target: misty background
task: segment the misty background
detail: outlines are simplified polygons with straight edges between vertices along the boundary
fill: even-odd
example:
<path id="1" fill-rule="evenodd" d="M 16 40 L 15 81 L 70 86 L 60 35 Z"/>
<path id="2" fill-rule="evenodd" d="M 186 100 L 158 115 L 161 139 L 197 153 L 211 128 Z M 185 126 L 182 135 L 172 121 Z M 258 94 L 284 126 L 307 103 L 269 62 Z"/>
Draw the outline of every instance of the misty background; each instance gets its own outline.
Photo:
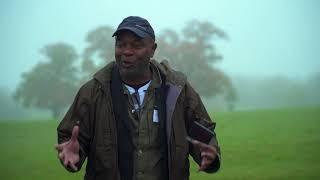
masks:
<path id="1" fill-rule="evenodd" d="M 109 29 L 111 34 L 105 34 L 106 38 L 111 38 L 112 28 L 116 28 L 123 18 L 132 15 L 137 15 L 148 19 L 155 30 L 157 37 L 169 35 L 167 28 L 176 33 L 177 37 L 182 37 L 185 29 L 193 29 L 189 22 L 194 22 L 200 27 L 201 23 L 211 24 L 214 30 L 214 36 L 207 43 L 213 47 L 214 60 L 210 65 L 219 72 L 223 72 L 223 76 L 231 83 L 235 94 L 232 98 L 231 105 L 222 93 L 216 93 L 210 94 L 210 90 L 204 90 L 202 95 L 209 111 L 221 111 L 259 109 L 304 106 L 315 106 L 320 104 L 320 53 L 320 29 L 320 2 L 315 0 L 277 0 L 264 1 L 242 0 L 206 1 L 202 0 L 194 2 L 164 0 L 155 2 L 145 1 L 110 1 L 104 0 L 64 1 L 60 0 L 49 1 L 32 0 L 28 1 L 9 0 L 1 2 L 0 10 L 1 14 L 0 19 L 1 26 L 0 33 L 0 50 L 1 54 L 0 69 L 0 119 L 17 119 L 50 118 L 53 114 L 46 108 L 25 107 L 23 103 L 13 98 L 20 86 L 23 86 L 23 73 L 31 71 L 38 65 L 49 61 L 46 55 L 50 54 L 50 47 L 60 44 L 67 44 L 66 48 L 74 49 L 70 53 L 76 67 L 80 67 L 82 62 L 86 60 L 88 49 L 95 41 L 88 41 L 88 35 L 103 27 L 103 32 Z M 102 45 L 95 51 L 98 55 L 89 55 L 96 66 L 103 66 L 98 56 L 103 52 Z M 203 70 L 197 58 L 187 61 L 193 67 L 195 72 Z M 165 56 L 160 54 L 165 51 L 165 47 L 172 47 L 173 42 L 168 46 L 159 38 L 159 58 Z M 68 95 L 71 99 L 69 105 L 79 86 L 80 82 Z M 50 83 L 43 85 L 32 86 L 35 90 L 49 87 Z M 113 52 L 113 43 L 109 41 L 110 47 L 106 51 Z M 205 87 L 210 87 L 210 83 L 201 83 Z M 169 63 L 174 65 L 175 61 L 173 57 Z"/>

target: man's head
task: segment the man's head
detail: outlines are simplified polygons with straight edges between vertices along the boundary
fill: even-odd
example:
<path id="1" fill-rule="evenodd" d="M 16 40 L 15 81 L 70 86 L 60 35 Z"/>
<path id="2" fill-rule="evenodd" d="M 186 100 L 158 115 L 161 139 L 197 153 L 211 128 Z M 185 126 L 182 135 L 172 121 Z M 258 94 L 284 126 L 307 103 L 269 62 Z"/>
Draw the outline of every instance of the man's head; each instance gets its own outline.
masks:
<path id="1" fill-rule="evenodd" d="M 153 29 L 147 20 L 140 17 L 134 16 L 129 16 L 122 21 L 113 35 L 116 37 L 115 46 L 115 58 L 117 63 L 119 67 L 120 73 L 123 78 L 131 81 L 138 80 L 146 76 L 149 71 L 149 64 L 150 58 L 152 58 L 156 49 L 157 45 L 155 42 L 155 37 Z"/>
<path id="2" fill-rule="evenodd" d="M 124 30 L 128 30 L 134 33 L 138 36 L 142 38 L 150 37 L 154 40 L 155 40 L 155 36 L 154 31 L 152 27 L 149 22 L 145 19 L 141 17 L 137 16 L 130 16 L 126 18 L 119 24 L 119 25 L 117 29 L 114 33 L 113 36 L 117 36 L 120 31 Z"/>

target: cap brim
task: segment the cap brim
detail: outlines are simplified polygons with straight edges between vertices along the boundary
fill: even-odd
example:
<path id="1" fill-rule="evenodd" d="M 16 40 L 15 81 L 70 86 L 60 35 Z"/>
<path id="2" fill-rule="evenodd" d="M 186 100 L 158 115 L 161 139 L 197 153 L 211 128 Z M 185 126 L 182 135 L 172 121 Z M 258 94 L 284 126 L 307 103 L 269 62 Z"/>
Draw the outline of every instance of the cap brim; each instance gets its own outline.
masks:
<path id="1" fill-rule="evenodd" d="M 131 27 L 120 27 L 122 28 L 118 28 L 113 34 L 112 37 L 116 36 L 119 32 L 124 30 L 128 30 L 132 32 L 141 38 L 150 37 L 151 37 L 149 34 L 137 28 Z"/>

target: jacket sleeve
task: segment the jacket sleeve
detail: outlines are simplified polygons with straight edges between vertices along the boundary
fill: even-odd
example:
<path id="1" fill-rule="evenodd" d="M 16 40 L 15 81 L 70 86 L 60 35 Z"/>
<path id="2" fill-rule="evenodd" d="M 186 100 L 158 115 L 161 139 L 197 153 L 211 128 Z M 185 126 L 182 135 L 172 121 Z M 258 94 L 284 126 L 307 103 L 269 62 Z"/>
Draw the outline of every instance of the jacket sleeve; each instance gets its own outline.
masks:
<path id="1" fill-rule="evenodd" d="M 80 147 L 80 153 L 79 151 L 80 160 L 76 165 L 79 171 L 87 156 L 89 149 L 90 139 L 90 134 L 91 120 L 90 116 L 91 112 L 90 94 L 91 90 L 90 86 L 88 83 L 81 87 L 76 96 L 71 106 L 57 128 L 58 139 L 58 143 L 60 144 L 67 141 L 71 138 L 72 130 L 75 125 L 79 125 L 79 132 L 78 139 Z M 75 172 L 69 167 L 65 167 L 69 172 Z"/>
<path id="2" fill-rule="evenodd" d="M 220 148 L 216 137 L 215 129 L 216 123 L 212 121 L 205 108 L 198 93 L 193 89 L 189 83 L 187 83 L 185 87 L 185 99 L 186 97 L 185 104 L 186 110 L 185 112 L 187 124 L 187 131 L 189 131 L 189 129 L 193 121 L 197 121 L 212 131 L 214 134 L 209 144 L 210 145 L 215 147 L 217 151 L 217 156 L 213 163 L 205 170 L 205 172 L 212 173 L 213 173 L 219 170 L 220 166 L 221 156 Z M 193 144 L 189 143 L 190 145 L 189 147 L 190 153 L 194 160 L 200 165 L 201 163 L 201 159 L 200 150 L 192 145 Z"/>

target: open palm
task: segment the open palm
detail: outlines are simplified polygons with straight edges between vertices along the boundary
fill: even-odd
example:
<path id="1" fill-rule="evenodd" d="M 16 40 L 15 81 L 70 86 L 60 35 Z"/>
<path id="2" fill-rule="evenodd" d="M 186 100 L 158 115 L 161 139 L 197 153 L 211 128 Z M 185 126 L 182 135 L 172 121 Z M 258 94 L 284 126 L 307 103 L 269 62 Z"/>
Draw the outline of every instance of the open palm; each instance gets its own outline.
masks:
<path id="1" fill-rule="evenodd" d="M 70 167 L 75 171 L 77 171 L 78 170 L 75 164 L 79 162 L 80 157 L 79 156 L 79 148 L 80 148 L 78 140 L 79 128 L 79 126 L 74 126 L 72 133 L 71 139 L 70 140 L 60 144 L 56 145 L 55 147 L 58 152 L 58 156 L 61 161 L 64 165 L 66 167 Z"/>

